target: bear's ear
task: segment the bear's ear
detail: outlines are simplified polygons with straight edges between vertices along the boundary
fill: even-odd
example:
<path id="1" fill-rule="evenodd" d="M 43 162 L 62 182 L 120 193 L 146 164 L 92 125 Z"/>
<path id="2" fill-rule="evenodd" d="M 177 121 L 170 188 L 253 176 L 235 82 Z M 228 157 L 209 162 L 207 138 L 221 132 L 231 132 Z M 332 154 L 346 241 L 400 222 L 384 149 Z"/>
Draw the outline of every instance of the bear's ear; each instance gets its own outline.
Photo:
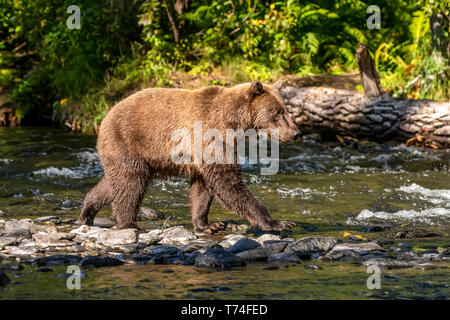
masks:
<path id="1" fill-rule="evenodd" d="M 260 95 L 264 93 L 264 89 L 262 83 L 259 81 L 253 81 L 250 86 L 250 94 L 251 98 L 253 98 Z"/>
<path id="2" fill-rule="evenodd" d="M 283 80 L 280 79 L 278 80 L 273 84 L 271 86 L 275 89 L 279 91 L 282 87 L 283 84 Z"/>

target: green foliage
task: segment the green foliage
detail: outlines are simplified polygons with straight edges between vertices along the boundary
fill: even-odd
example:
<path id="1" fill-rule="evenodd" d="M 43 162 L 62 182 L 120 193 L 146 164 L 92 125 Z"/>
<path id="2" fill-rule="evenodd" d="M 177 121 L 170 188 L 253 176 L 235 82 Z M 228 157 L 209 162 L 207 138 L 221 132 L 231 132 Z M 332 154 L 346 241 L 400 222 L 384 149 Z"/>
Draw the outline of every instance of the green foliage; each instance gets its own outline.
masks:
<path id="1" fill-rule="evenodd" d="M 217 72 L 230 80 L 214 79 L 208 83 L 219 84 L 247 81 L 257 78 L 268 82 L 284 74 L 308 75 L 314 73 L 338 73 L 355 71 L 356 65 L 354 54 L 357 42 L 365 42 L 372 52 L 384 86 L 394 94 L 419 75 L 422 80 L 403 90 L 403 95 L 447 100 L 450 96 L 449 85 L 448 57 L 435 45 L 436 39 L 432 37 L 429 23 L 431 15 L 443 12 L 448 17 L 449 12 L 448 3 L 435 0 L 402 0 L 398 1 L 376 0 L 301 0 L 103 0 L 97 1 L 81 0 L 76 3 L 81 8 L 81 30 L 70 30 L 65 26 L 68 15 L 66 8 L 73 3 L 68 0 L 0 0 L 0 85 L 17 105 L 16 114 L 31 122 L 45 117 L 85 130 L 91 130 L 101 121 L 110 107 L 119 100 L 135 90 L 149 86 L 175 86 L 174 75 L 182 71 L 193 77 L 206 77 Z M 366 27 L 367 7 L 375 4 L 381 8 L 381 29 L 370 30 Z M 449 37 L 448 29 L 443 31 L 443 37 Z"/>

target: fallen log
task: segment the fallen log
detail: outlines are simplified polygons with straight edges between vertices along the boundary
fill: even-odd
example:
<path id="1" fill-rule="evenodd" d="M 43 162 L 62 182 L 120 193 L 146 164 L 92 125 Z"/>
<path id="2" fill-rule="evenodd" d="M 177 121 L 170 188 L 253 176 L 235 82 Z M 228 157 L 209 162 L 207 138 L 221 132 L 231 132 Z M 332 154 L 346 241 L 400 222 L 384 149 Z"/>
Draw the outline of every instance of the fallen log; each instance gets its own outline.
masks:
<path id="1" fill-rule="evenodd" d="M 297 87 L 286 85 L 281 88 L 280 92 L 287 106 L 288 111 L 301 130 L 306 133 L 321 132 L 341 134 L 357 138 L 370 138 L 376 140 L 384 140 L 398 138 L 404 140 L 420 136 L 426 145 L 433 146 L 446 148 L 450 146 L 450 102 L 393 98 L 384 93 L 372 60 L 364 44 L 358 44 L 356 56 L 360 71 L 361 82 L 364 88 L 365 95 L 353 90 L 340 89 L 329 87 Z"/>
<path id="2" fill-rule="evenodd" d="M 354 137 L 361 137 L 382 140 L 399 137 L 405 139 L 420 135 L 438 142 L 445 147 L 450 146 L 450 103 L 427 100 L 400 99 L 387 96 L 370 98 L 360 93 L 346 90 L 322 87 L 315 87 L 297 88 L 288 86 L 281 89 L 281 94 L 293 119 L 303 132 L 307 133 L 320 132 L 333 132 Z"/>

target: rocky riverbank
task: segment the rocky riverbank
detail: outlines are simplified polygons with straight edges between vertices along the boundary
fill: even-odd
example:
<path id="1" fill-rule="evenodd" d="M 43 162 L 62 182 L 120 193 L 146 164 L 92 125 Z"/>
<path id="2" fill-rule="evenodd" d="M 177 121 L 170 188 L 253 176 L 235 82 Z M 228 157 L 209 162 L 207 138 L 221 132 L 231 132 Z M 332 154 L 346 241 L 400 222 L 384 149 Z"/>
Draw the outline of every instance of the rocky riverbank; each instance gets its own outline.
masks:
<path id="1" fill-rule="evenodd" d="M 0 285 L 6 285 L 9 281 L 8 275 L 4 271 L 19 270 L 27 263 L 44 269 L 52 266 L 69 265 L 78 265 L 84 268 L 93 268 L 131 264 L 193 265 L 200 268 L 227 269 L 241 267 L 245 267 L 247 263 L 264 262 L 276 268 L 279 264 L 298 264 L 303 263 L 305 268 L 316 269 L 321 268 L 320 263 L 327 261 L 342 261 L 355 263 L 367 266 L 378 265 L 381 269 L 418 268 L 424 270 L 439 268 L 445 268 L 445 262 L 450 262 L 450 247 L 421 251 L 416 251 L 406 243 L 395 244 L 389 239 L 368 241 L 355 237 L 346 237 L 345 241 L 332 237 L 319 236 L 296 239 L 269 233 L 257 234 L 249 231 L 247 225 L 239 225 L 232 221 L 226 221 L 226 233 L 212 236 L 196 235 L 182 226 L 176 226 L 165 229 L 155 229 L 148 232 L 139 232 L 135 229 L 115 230 L 111 220 L 104 218 L 97 218 L 94 226 L 78 225 L 74 219 L 63 219 L 51 216 L 34 219 L 10 220 L 0 220 L 0 260 L 6 260 L 0 266 Z"/>

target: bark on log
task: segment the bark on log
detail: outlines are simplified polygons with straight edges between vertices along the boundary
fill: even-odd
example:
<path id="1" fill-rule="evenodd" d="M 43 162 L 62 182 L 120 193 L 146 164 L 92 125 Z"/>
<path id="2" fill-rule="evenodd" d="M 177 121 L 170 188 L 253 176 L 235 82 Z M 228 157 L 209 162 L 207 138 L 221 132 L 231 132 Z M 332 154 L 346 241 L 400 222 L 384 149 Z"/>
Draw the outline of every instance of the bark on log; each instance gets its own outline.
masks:
<path id="1" fill-rule="evenodd" d="M 381 140 L 398 137 L 405 139 L 419 135 L 429 138 L 440 143 L 445 147 L 450 147 L 450 103 L 426 100 L 399 99 L 386 96 L 371 98 L 357 92 L 332 88 L 318 87 L 297 88 L 289 86 L 279 90 L 292 117 L 301 130 L 306 133 L 319 132 L 333 132 L 354 137 L 366 137 Z"/>

